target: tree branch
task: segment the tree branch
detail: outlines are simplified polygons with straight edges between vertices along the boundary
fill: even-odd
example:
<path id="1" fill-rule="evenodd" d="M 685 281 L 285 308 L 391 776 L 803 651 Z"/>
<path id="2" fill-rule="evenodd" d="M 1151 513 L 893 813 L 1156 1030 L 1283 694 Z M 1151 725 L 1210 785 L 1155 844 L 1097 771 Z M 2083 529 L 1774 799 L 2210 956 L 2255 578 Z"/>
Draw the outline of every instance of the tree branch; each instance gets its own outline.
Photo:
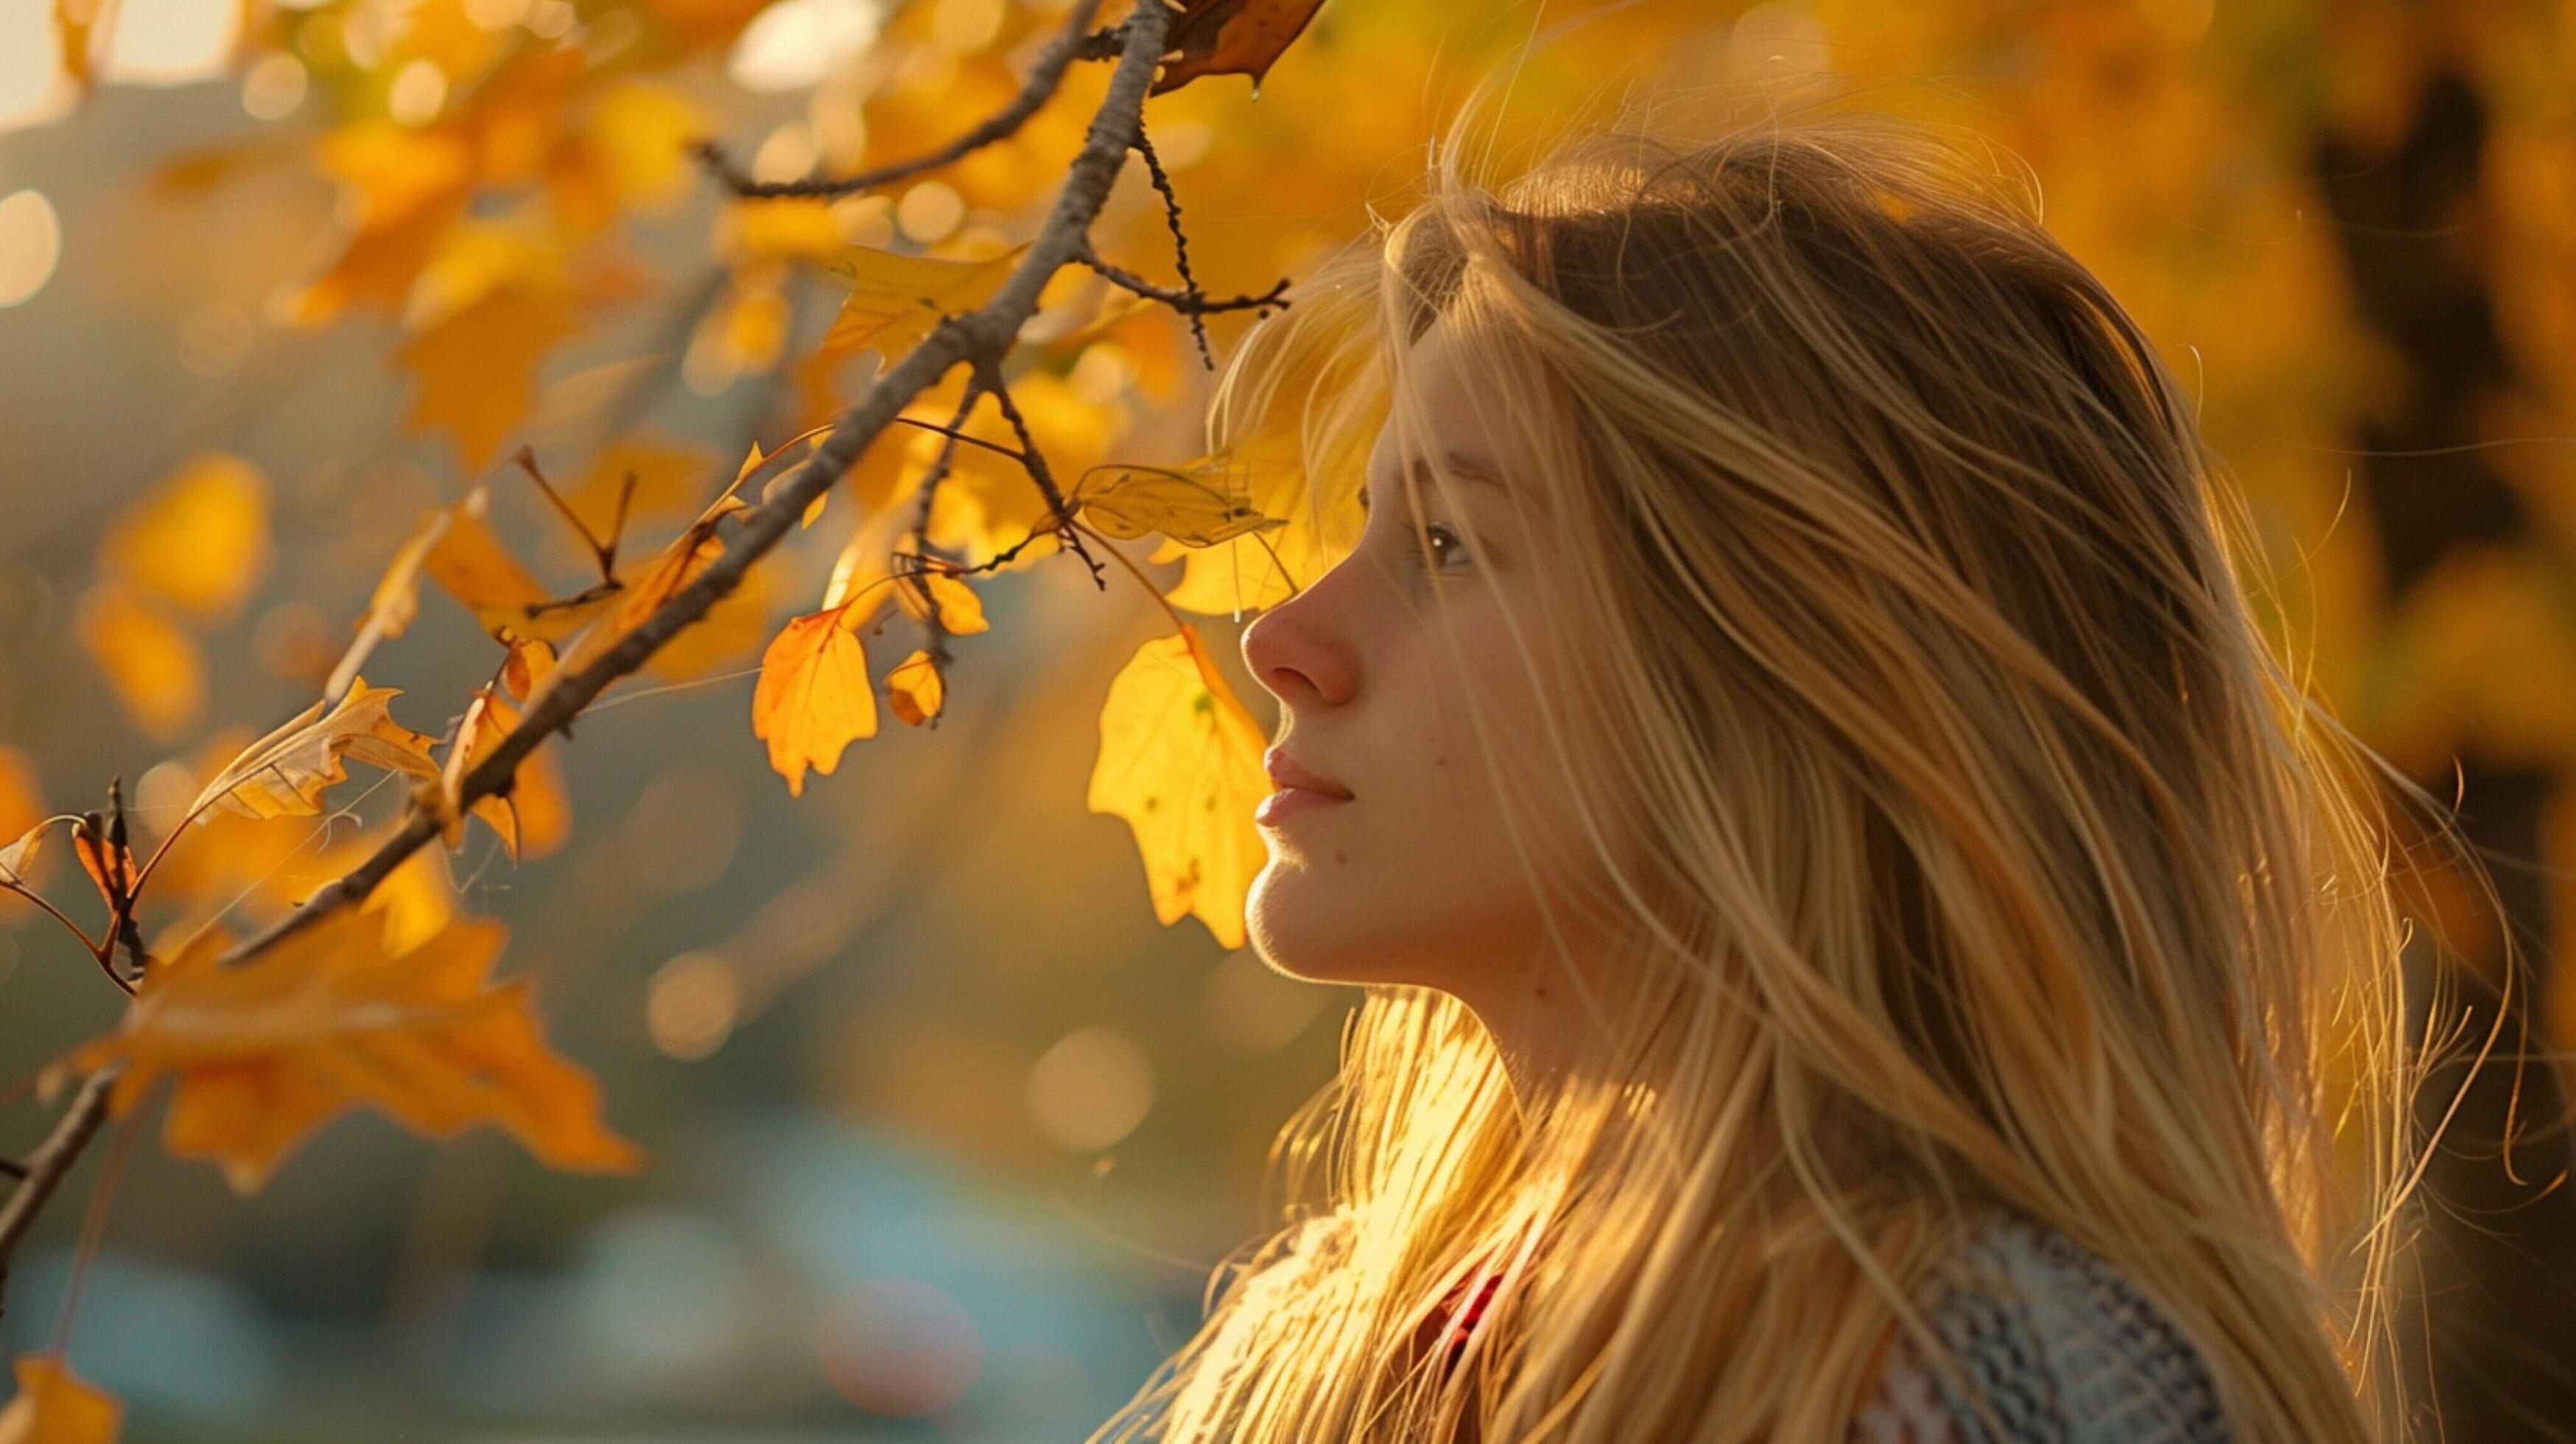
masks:
<path id="1" fill-rule="evenodd" d="M 948 145 L 922 156 L 837 178 L 812 177 L 797 181 L 759 182 L 726 159 L 713 140 L 702 141 L 692 149 L 735 194 L 743 198 L 830 198 L 844 196 L 936 169 L 1013 135 L 1058 89 L 1062 75 L 1075 58 L 1105 59 L 1119 52 L 1102 48 L 1125 27 L 1086 34 L 1100 0 L 1082 0 L 1067 18 L 1066 27 L 1039 54 L 1021 91 L 998 112 Z"/>
<path id="2" fill-rule="evenodd" d="M 1088 249 L 1087 235 L 1142 127 L 1141 108 L 1162 54 L 1172 13 L 1163 0 L 1143 0 L 1113 32 L 1121 39 L 1108 92 L 1031 247 L 1011 276 L 982 308 L 948 317 L 838 418 L 831 434 L 748 511 L 720 556 L 601 656 L 575 673 L 559 674 L 528 706 L 518 726 L 460 780 L 457 807 L 507 790 L 520 763 L 547 737 L 563 730 L 612 682 L 637 670 L 653 653 L 737 586 L 753 564 L 773 548 L 909 404 L 958 363 L 997 362 L 1011 347 L 1049 278 Z M 113 1066 L 89 1077 L 40 1150 L 27 1160 L 27 1174 L 0 1208 L 0 1276 L 35 1217 L 105 1118 Z M 436 811 L 415 801 L 399 830 L 354 870 L 316 893 L 299 909 L 227 952 L 221 965 L 237 966 L 333 912 L 360 902 L 413 852 L 440 835 Z M 1085 23 L 1097 0 L 1085 0 L 1077 19 Z"/>
<path id="3" fill-rule="evenodd" d="M 117 1071 L 113 1065 L 87 1078 L 49 1136 L 25 1162 L 23 1176 L 0 1210 L 0 1306 L 5 1306 L 5 1283 L 9 1262 L 38 1215 L 84 1149 L 106 1120 L 108 1097 Z"/>

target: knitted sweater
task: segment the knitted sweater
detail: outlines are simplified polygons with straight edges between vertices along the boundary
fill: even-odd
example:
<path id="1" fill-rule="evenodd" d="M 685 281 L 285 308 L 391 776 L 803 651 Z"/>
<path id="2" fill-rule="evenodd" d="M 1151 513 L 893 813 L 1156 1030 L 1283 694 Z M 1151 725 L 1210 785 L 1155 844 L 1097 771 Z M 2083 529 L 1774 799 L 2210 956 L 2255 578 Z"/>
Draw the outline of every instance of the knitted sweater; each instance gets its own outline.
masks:
<path id="1" fill-rule="evenodd" d="M 1901 1329 L 1895 1336 L 1855 1418 L 1850 1444 L 2228 1444 L 2232 1437 L 2206 1363 L 2170 1317 L 2148 1300 L 2126 1273 L 2043 1222 L 2008 1214 L 1984 1225 L 1955 1253 L 1927 1291 L 1928 1322 L 2003 1425 L 1996 1433 L 1944 1372 L 1929 1364 Z"/>

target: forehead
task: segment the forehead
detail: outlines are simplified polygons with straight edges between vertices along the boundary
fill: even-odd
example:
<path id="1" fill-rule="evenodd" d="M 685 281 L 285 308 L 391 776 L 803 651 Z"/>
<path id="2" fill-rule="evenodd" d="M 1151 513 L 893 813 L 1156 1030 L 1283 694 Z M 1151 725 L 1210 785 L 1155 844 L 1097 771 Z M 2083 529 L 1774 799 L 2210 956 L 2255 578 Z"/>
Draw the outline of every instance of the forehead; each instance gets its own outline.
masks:
<path id="1" fill-rule="evenodd" d="M 1470 463 L 1480 460 L 1497 472 L 1504 439 L 1497 434 L 1492 397 L 1477 387 L 1477 359 L 1467 341 L 1444 319 L 1436 322 L 1406 351 L 1397 366 L 1399 384 L 1410 389 L 1419 402 L 1421 421 L 1429 434 L 1412 439 L 1416 455 L 1438 453 Z M 1392 407 L 1369 459 L 1372 473 L 1390 476 L 1397 467 L 1398 423 Z"/>

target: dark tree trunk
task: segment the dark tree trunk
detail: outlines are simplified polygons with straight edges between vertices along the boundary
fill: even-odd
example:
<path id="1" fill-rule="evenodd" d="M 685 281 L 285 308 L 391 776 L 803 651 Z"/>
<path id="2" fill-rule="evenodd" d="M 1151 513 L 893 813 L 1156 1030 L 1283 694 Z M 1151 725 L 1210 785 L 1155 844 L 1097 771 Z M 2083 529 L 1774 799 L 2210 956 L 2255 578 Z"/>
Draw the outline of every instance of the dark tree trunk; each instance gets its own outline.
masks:
<path id="1" fill-rule="evenodd" d="M 2538 1031 L 2548 979 L 2549 897 L 2537 873 L 2543 810 L 2559 780 L 2550 774 L 2489 766 L 2464 758 L 2463 826 L 2491 867 L 2527 964 L 2494 1061 L 2474 1079 L 2426 1177 L 2429 1211 L 2420 1257 L 2424 1298 L 2407 1303 L 2408 1367 L 2439 1412 L 2439 1437 L 2478 1444 L 2576 1438 L 2576 1190 L 2559 1186 L 2572 1160 L 2563 1120 L 2567 1095 Z M 2412 391 L 2403 415 L 2374 417 L 2360 428 L 2355 471 L 2383 541 L 2391 595 L 2400 598 L 2455 546 L 2522 539 L 2529 523 L 2515 494 L 2474 449 L 2439 455 L 2384 454 L 2459 447 L 2479 439 L 2473 415 L 2480 399 L 2517 384 L 2495 330 L 2482 260 L 2471 249 L 2487 117 L 2478 93 L 2459 75 L 2435 77 L 2401 146 L 2383 155 L 2328 136 L 2314 154 L 2317 181 L 2331 208 L 2362 317 L 2409 360 Z M 2434 1078 L 2419 1109 L 2426 1128 L 2438 1121 L 2465 1075 L 2456 1064 Z M 2473 976 L 2456 980 L 2481 1037 L 2495 1014 L 2496 990 Z M 2424 780 L 2447 796 L 2449 778 Z M 2430 979 L 2415 979 L 2419 1004 Z"/>

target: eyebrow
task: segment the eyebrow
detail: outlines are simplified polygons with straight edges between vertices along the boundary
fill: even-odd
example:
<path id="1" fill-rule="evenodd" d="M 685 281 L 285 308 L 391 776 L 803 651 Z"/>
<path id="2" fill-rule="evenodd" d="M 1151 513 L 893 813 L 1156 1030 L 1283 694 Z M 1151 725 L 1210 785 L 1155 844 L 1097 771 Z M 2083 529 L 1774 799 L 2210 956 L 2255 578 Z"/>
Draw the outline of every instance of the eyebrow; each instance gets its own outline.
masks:
<path id="1" fill-rule="evenodd" d="M 1490 464 L 1480 457 L 1452 450 L 1443 454 L 1444 463 L 1463 481 L 1502 489 L 1506 484 L 1502 477 L 1490 468 Z M 1410 469 L 1417 486 L 1428 487 L 1429 479 L 1425 460 L 1417 459 Z M 1369 505 L 1368 486 L 1364 478 L 1357 492 L 1357 499 L 1364 513 Z"/>

